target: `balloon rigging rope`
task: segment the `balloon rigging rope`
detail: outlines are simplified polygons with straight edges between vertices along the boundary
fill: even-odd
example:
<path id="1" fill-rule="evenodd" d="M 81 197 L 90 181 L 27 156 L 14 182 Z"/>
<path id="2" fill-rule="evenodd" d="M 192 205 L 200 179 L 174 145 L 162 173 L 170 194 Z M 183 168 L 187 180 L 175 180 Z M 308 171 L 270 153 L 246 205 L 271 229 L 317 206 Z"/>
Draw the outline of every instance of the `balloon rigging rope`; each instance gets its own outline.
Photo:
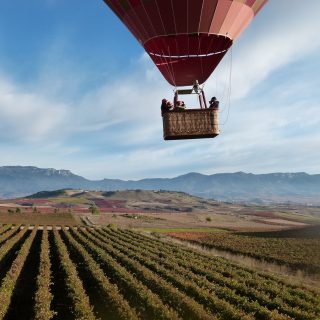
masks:
<path id="1" fill-rule="evenodd" d="M 202 74 L 202 79 L 204 76 L 203 61 L 202 57 L 200 57 L 201 70 Z M 201 41 L 199 36 L 198 38 L 199 45 L 198 48 L 198 56 L 200 56 L 201 52 Z"/>
<path id="2" fill-rule="evenodd" d="M 172 63 L 171 64 L 169 60 L 169 63 L 168 63 L 166 58 L 165 58 L 169 73 L 175 85 L 176 88 L 176 83 L 174 73 L 174 69 Z M 165 25 L 163 21 L 159 7 L 157 1 L 155 2 L 156 4 L 157 9 L 161 22 L 164 32 L 166 30 L 165 27 Z M 170 48 L 168 47 L 169 56 L 171 56 Z"/>
<path id="3" fill-rule="evenodd" d="M 148 19 L 150 24 L 154 31 L 155 33 L 155 28 L 152 22 L 152 18 L 151 20 L 150 18 L 147 11 L 142 2 L 142 6 Z M 139 18 L 133 8 L 130 2 L 129 3 L 130 7 L 132 11 L 135 15 L 137 19 L 137 21 L 140 21 Z M 167 65 L 167 63 L 166 59 L 161 56 L 160 58 L 161 64 Z M 142 23 L 140 23 L 141 27 L 143 28 L 145 33 L 148 34 L 148 32 Z M 156 44 L 157 49 L 160 51 L 158 45 Z M 170 69 L 169 72 L 170 74 Z"/>
<path id="4" fill-rule="evenodd" d="M 174 9 L 173 0 L 171 0 L 172 15 L 173 15 L 174 26 L 176 34 L 177 34 L 177 24 L 176 22 Z M 175 41 L 177 53 L 180 57 L 180 52 L 178 44 L 176 37 L 175 38 Z M 174 87 L 173 92 L 175 93 L 177 90 L 176 82 L 174 80 Z"/>
<path id="5" fill-rule="evenodd" d="M 163 53 L 159 55 L 160 61 L 162 65 L 164 65 L 167 70 L 167 71 L 171 77 L 173 82 L 175 81 L 170 69 L 169 63 L 168 62 L 163 51 L 161 50 L 160 49 L 156 42 L 155 45 L 158 51 L 159 52 Z M 154 32 L 155 34 L 156 32 L 156 30 L 153 24 L 152 20 L 149 15 L 143 3 L 142 2 L 142 6 L 145 13 Z M 148 33 L 144 26 L 142 24 L 142 26 L 146 33 Z M 161 18 L 160 12 L 158 6 L 157 6 L 160 17 Z M 164 28 L 163 22 L 162 19 L 161 19 L 163 27 Z M 134 13 L 135 13 L 132 7 L 131 5 L 131 8 Z M 137 18 L 139 17 L 135 14 Z"/>
<path id="6" fill-rule="evenodd" d="M 169 63 L 169 69 L 171 66 L 171 74 L 173 81 L 175 85 L 176 88 L 176 82 L 174 74 L 173 64 L 171 63 Z M 168 45 L 168 50 L 170 56 L 171 52 L 170 54 L 170 48 Z"/>
<path id="7" fill-rule="evenodd" d="M 189 15 L 189 5 L 188 7 L 189 2 L 187 0 L 186 3 L 187 1 L 186 7 L 187 5 L 187 12 L 186 16 L 187 20 L 187 25 L 186 23 L 187 27 L 187 33 L 188 35 L 189 27 L 189 19 L 188 21 Z M 190 52 L 190 40 L 189 36 L 187 37 L 188 41 L 188 55 Z"/>
<path id="8" fill-rule="evenodd" d="M 225 63 L 221 66 L 222 72 L 221 70 L 223 80 L 223 86 L 220 93 L 220 101 L 222 106 L 223 106 L 220 110 L 220 112 L 221 114 L 225 112 L 227 109 L 227 103 L 225 103 L 227 100 L 227 95 L 229 91 L 229 87 L 228 83 L 229 77 L 230 63 L 230 57 L 231 59 L 230 52 L 227 58 L 229 58 L 224 61 Z M 218 92 L 218 87 L 217 90 Z"/>
<path id="9" fill-rule="evenodd" d="M 227 100 L 227 116 L 224 122 L 219 125 L 224 125 L 228 122 L 230 113 L 231 103 L 232 84 L 232 69 L 233 57 L 232 52 L 232 48 L 231 46 L 230 55 L 230 62 L 229 79 L 229 86 Z"/>

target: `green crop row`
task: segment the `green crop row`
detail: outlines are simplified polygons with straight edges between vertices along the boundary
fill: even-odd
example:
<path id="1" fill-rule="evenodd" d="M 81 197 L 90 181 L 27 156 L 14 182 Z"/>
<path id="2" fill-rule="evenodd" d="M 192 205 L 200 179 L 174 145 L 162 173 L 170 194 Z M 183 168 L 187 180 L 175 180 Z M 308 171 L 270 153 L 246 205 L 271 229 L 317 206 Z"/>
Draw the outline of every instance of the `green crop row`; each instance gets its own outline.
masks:
<path id="1" fill-rule="evenodd" d="M 246 282 L 250 286 L 254 286 L 258 289 L 270 292 L 270 294 L 275 296 L 281 294 L 285 294 L 291 300 L 297 300 L 301 299 L 310 302 L 314 304 L 318 302 L 317 292 L 311 291 L 283 280 L 266 272 L 258 272 L 245 267 L 240 267 L 233 263 L 228 262 L 226 259 L 217 257 L 213 258 L 207 255 L 191 249 L 184 248 L 180 245 L 169 243 L 140 234 L 131 230 L 119 230 L 118 232 L 124 233 L 127 236 L 136 239 L 149 245 L 153 245 L 154 248 L 161 248 L 161 254 L 172 254 L 176 257 L 178 256 L 188 260 L 193 259 L 201 261 L 203 266 L 208 270 L 214 270 L 220 272 L 228 278 L 235 278 L 239 281 Z"/>
<path id="2" fill-rule="evenodd" d="M 117 283 L 121 292 L 127 299 L 129 303 L 134 304 L 135 307 L 139 312 L 143 318 L 150 319 L 179 319 L 178 315 L 170 308 L 163 303 L 160 298 L 144 285 L 134 276 L 118 263 L 102 249 L 97 246 L 89 237 L 85 237 L 81 232 L 75 230 L 71 230 L 71 234 L 88 249 L 95 259 L 97 259 L 104 270 L 113 281 Z"/>
<path id="3" fill-rule="evenodd" d="M 146 241 L 137 240 L 132 237 L 128 237 L 110 229 L 98 230 L 99 233 L 106 234 L 113 244 L 119 243 L 124 246 L 129 247 L 131 253 L 138 251 L 143 252 L 148 251 L 148 257 L 159 264 L 169 268 L 173 269 L 180 274 L 184 273 L 198 283 L 205 279 L 209 280 L 214 283 L 216 291 L 221 294 L 228 289 L 234 291 L 242 297 L 247 297 L 253 301 L 259 302 L 262 305 L 272 309 L 277 309 L 290 314 L 293 312 L 295 317 L 297 317 L 291 307 L 297 307 L 303 310 L 308 310 L 312 309 L 312 304 L 298 297 L 293 297 L 284 290 L 270 290 L 278 287 L 277 281 L 266 287 L 265 286 L 265 281 L 256 281 L 248 285 L 244 280 L 232 272 L 226 271 L 226 267 L 218 268 L 213 258 L 214 267 L 206 265 L 203 267 L 201 259 L 194 260 L 191 256 L 181 256 L 175 251 L 173 254 L 167 250 L 164 255 L 164 250 L 151 245 Z M 244 301 L 242 305 L 244 306 Z"/>
<path id="4" fill-rule="evenodd" d="M 134 309 L 130 308 L 128 303 L 119 292 L 119 291 L 116 285 L 111 283 L 100 267 L 98 263 L 93 259 L 83 246 L 76 241 L 70 234 L 70 233 L 63 229 L 63 234 L 67 239 L 68 245 L 74 247 L 72 248 L 76 250 L 88 272 L 89 272 L 96 282 L 100 290 L 99 294 L 103 296 L 105 303 L 109 302 L 109 305 L 113 308 L 112 313 L 118 319 L 123 320 L 130 319 L 135 320 L 139 318 Z"/>
<path id="5" fill-rule="evenodd" d="M 19 240 L 21 240 L 27 231 L 27 228 L 24 228 L 16 233 L 14 236 L 9 239 L 8 240 L 9 236 L 7 237 L 5 241 L 0 247 L 0 262 L 6 254 L 10 251 Z M 16 232 L 18 230 L 13 230 L 13 232 Z"/>
<path id="6" fill-rule="evenodd" d="M 143 255 L 146 249 L 137 250 L 138 246 L 131 245 L 127 242 L 122 242 L 119 247 L 115 242 L 120 240 L 113 238 L 111 244 L 124 254 L 137 260 L 142 264 L 160 275 L 165 279 L 191 296 L 193 296 L 206 306 L 210 307 L 213 312 L 220 314 L 220 316 L 226 319 L 248 319 L 253 317 L 249 315 L 253 313 L 256 315 L 263 314 L 266 319 L 275 319 L 275 314 L 255 303 L 251 302 L 245 297 L 239 296 L 233 291 L 224 286 L 219 286 L 216 282 L 213 286 L 206 278 L 195 275 L 189 269 L 185 269 L 176 263 L 176 260 L 171 257 L 166 258 L 165 260 L 149 253 L 147 258 Z M 243 307 L 240 309 L 237 307 L 239 306 Z M 196 264 L 200 264 L 198 260 Z"/>
<path id="7" fill-rule="evenodd" d="M 66 275 L 66 279 L 65 279 L 69 297 L 73 300 L 73 314 L 77 320 L 97 320 L 93 312 L 93 309 L 90 304 L 89 299 L 85 291 L 82 283 L 79 277 L 75 266 L 71 259 L 70 259 L 66 245 L 63 242 L 57 230 L 54 228 L 54 238 L 57 249 L 59 255 L 61 266 Z"/>
<path id="8" fill-rule="evenodd" d="M 132 273 L 141 281 L 145 283 L 146 285 L 160 296 L 162 300 L 169 304 L 179 312 L 184 319 L 187 314 L 190 319 L 215 319 L 214 314 L 208 314 L 203 307 L 193 299 L 176 288 L 156 273 L 153 272 L 136 261 L 128 257 L 104 243 L 103 241 L 99 240 L 99 236 L 90 234 L 93 231 L 83 231 L 89 239 L 90 239 L 116 259 L 127 269 Z"/>
<path id="9" fill-rule="evenodd" d="M 4 230 L 4 231 L 0 236 L 0 243 L 2 244 L 6 241 L 13 235 L 16 233 L 20 232 L 19 231 L 20 226 L 16 227 L 10 228 Z"/>
<path id="10" fill-rule="evenodd" d="M 4 234 L 13 228 L 11 224 L 7 225 L 9 224 L 0 226 L 0 243 L 2 240 L 2 238 Z"/>
<path id="11" fill-rule="evenodd" d="M 50 253 L 50 248 L 48 240 L 48 232 L 46 227 L 43 232 L 41 244 L 40 263 L 39 268 L 39 272 L 37 278 L 37 291 L 35 297 L 35 305 L 34 309 L 35 311 L 35 320 L 48 320 L 52 319 L 55 314 L 55 312 L 51 310 L 51 304 L 53 297 L 50 287 L 51 287 L 51 265 L 49 251 Z"/>
<path id="12" fill-rule="evenodd" d="M 34 228 L 34 229 L 30 235 L 25 241 L 22 246 L 10 269 L 7 273 L 5 277 L 2 281 L 0 289 L 0 318 L 1 320 L 5 318 L 8 309 L 10 305 L 15 285 L 23 267 L 27 257 L 32 243 L 36 235 L 37 229 L 38 228 Z M 19 236 L 20 234 L 21 238 L 25 231 L 20 231 Z"/>
<path id="13" fill-rule="evenodd" d="M 48 320 L 63 317 L 63 310 L 69 314 L 65 317 L 82 320 L 108 319 L 131 320 L 146 319 L 231 320 L 309 320 L 320 319 L 320 296 L 316 289 L 311 289 L 297 285 L 266 272 L 260 272 L 231 263 L 225 259 L 206 254 L 169 241 L 131 230 L 106 228 L 67 228 L 38 231 L 36 226 L 31 233 L 28 229 L 12 228 L 7 225 L 0 227 L 0 236 L 3 240 L 0 246 L 0 272 L 3 278 L 0 287 L 0 320 L 11 316 L 13 304 L 26 294 L 34 295 L 34 303 L 25 311 L 36 320 Z M 38 262 L 33 284 L 35 292 L 27 292 L 28 284 L 26 270 L 32 269 L 35 256 Z M 23 281 L 27 282 L 27 287 L 23 287 Z M 39 232 L 42 238 L 35 238 Z"/>
<path id="14" fill-rule="evenodd" d="M 320 247 L 320 239 L 286 238 L 275 238 L 259 236 L 249 236 L 249 232 L 245 235 L 229 233 L 222 233 L 218 234 L 208 233 L 207 235 L 200 238 L 192 238 L 193 232 L 182 234 L 176 233 L 170 235 L 176 238 L 205 246 L 209 248 L 215 248 L 231 252 L 236 254 L 240 253 L 257 259 L 284 264 L 294 269 L 299 269 L 316 274 L 320 274 L 320 250 L 317 249 Z"/>
<path id="15" fill-rule="evenodd" d="M 121 240 L 121 236 L 114 236 L 109 233 L 107 238 L 102 238 L 105 242 L 109 240 L 109 244 L 121 251 L 126 255 L 134 258 L 151 269 L 155 270 L 165 278 L 171 279 L 171 282 L 175 282 L 175 278 L 170 271 L 174 274 L 178 274 L 189 280 L 193 283 L 197 283 L 197 286 L 215 293 L 218 297 L 231 303 L 242 307 L 247 312 L 254 312 L 256 317 L 273 319 L 282 317 L 275 312 L 275 309 L 296 319 L 314 319 L 314 315 L 309 311 L 313 308 L 307 303 L 302 304 L 302 308 L 295 308 L 286 304 L 283 300 L 278 297 L 271 297 L 265 293 L 251 288 L 237 282 L 232 279 L 228 279 L 215 272 L 216 275 L 208 274 L 203 278 L 204 268 L 202 271 L 202 276 L 195 272 L 194 268 L 199 269 L 199 264 L 201 267 L 201 261 L 196 262 L 189 259 L 183 260 L 171 257 L 168 255 L 161 257 L 148 251 L 148 257 L 145 257 L 143 253 L 147 250 L 143 242 L 125 239 Z M 264 307 L 270 308 L 270 311 Z M 306 312 L 301 310 L 305 308 Z"/>

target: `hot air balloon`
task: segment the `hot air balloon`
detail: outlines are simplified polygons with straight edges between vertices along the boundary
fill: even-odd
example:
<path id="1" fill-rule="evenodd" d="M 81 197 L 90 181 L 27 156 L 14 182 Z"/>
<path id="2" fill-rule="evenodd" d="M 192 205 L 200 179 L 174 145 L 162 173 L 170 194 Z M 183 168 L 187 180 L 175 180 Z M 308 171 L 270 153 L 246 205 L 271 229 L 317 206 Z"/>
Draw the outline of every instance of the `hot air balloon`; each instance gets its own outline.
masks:
<path id="1" fill-rule="evenodd" d="M 174 103 L 176 104 L 179 94 L 186 94 L 193 93 L 198 95 L 201 109 L 193 112 L 189 109 L 179 113 L 165 112 L 164 117 L 164 131 L 173 131 L 163 135 L 165 139 L 199 138 L 217 136 L 219 132 L 217 117 L 218 111 L 214 109 L 210 111 L 207 107 L 205 96 L 201 86 L 209 77 L 218 65 L 235 41 L 265 4 L 269 0 L 103 0 L 107 4 L 126 26 L 140 43 L 153 61 L 166 80 L 173 86 L 178 87 L 191 86 L 189 90 L 176 90 Z M 183 121 L 175 128 L 167 129 L 168 125 L 179 122 L 179 116 Z M 169 116 L 172 120 L 165 121 Z M 187 125 L 191 121 L 193 125 Z M 184 132 L 187 128 L 189 132 Z M 196 121 L 192 121 L 193 117 Z"/>

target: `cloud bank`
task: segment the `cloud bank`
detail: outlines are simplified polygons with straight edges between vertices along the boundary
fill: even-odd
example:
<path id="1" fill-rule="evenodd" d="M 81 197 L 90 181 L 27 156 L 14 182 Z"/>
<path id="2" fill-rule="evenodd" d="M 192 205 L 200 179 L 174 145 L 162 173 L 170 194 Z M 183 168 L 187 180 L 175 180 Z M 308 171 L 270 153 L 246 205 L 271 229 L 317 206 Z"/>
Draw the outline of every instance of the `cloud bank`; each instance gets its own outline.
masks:
<path id="1" fill-rule="evenodd" d="M 59 41 L 48 49 L 39 69 L 40 73 L 33 83 L 27 86 L 11 79 L 5 73 L 0 76 L 0 120 L 2 154 L 0 165 L 15 164 L 25 164 L 70 169 L 89 178 L 113 177 L 127 179 L 157 176 L 172 176 L 190 171 L 206 173 L 237 171 L 263 172 L 282 171 L 306 171 L 311 173 L 320 172 L 320 167 L 316 160 L 320 157 L 317 145 L 320 138 L 320 119 L 318 87 L 320 80 L 314 69 L 320 67 L 317 57 L 320 46 L 320 40 L 317 36 L 320 24 L 317 14 L 320 10 L 320 2 L 310 0 L 308 5 L 296 0 L 271 1 L 235 45 L 232 55 L 232 86 L 231 107 L 228 111 L 229 63 L 231 56 L 227 57 L 205 86 L 206 92 L 220 97 L 222 104 L 221 123 L 227 122 L 222 126 L 222 135 L 214 140 L 167 142 L 162 141 L 162 127 L 159 106 L 161 98 L 173 96 L 172 88 L 167 85 L 146 54 L 129 61 L 118 74 L 111 76 L 104 82 L 92 86 L 88 85 L 88 76 L 100 70 L 86 70 L 71 63 L 65 63 L 69 57 L 64 55 L 63 46 Z M 57 55 L 57 46 L 60 59 L 51 59 Z"/>

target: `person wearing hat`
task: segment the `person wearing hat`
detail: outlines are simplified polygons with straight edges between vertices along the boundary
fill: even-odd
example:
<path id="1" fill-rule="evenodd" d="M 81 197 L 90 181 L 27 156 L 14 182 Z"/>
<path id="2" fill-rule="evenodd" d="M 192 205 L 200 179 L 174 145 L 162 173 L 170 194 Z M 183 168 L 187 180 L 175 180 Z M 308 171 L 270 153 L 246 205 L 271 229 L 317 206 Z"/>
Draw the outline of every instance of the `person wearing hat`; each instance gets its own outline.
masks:
<path id="1" fill-rule="evenodd" d="M 174 110 L 178 111 L 182 111 L 186 109 L 186 105 L 185 105 L 184 101 L 182 101 L 178 100 L 175 105 L 174 108 Z"/>
<path id="2" fill-rule="evenodd" d="M 219 107 L 219 101 L 215 98 L 217 97 L 212 97 L 210 101 L 209 102 L 210 106 L 209 104 L 209 108 L 214 108 L 218 109 Z"/>
<path id="3" fill-rule="evenodd" d="M 166 112 L 170 111 L 172 107 L 173 106 L 171 102 L 166 99 L 162 99 L 161 109 L 161 113 L 162 115 Z"/>

